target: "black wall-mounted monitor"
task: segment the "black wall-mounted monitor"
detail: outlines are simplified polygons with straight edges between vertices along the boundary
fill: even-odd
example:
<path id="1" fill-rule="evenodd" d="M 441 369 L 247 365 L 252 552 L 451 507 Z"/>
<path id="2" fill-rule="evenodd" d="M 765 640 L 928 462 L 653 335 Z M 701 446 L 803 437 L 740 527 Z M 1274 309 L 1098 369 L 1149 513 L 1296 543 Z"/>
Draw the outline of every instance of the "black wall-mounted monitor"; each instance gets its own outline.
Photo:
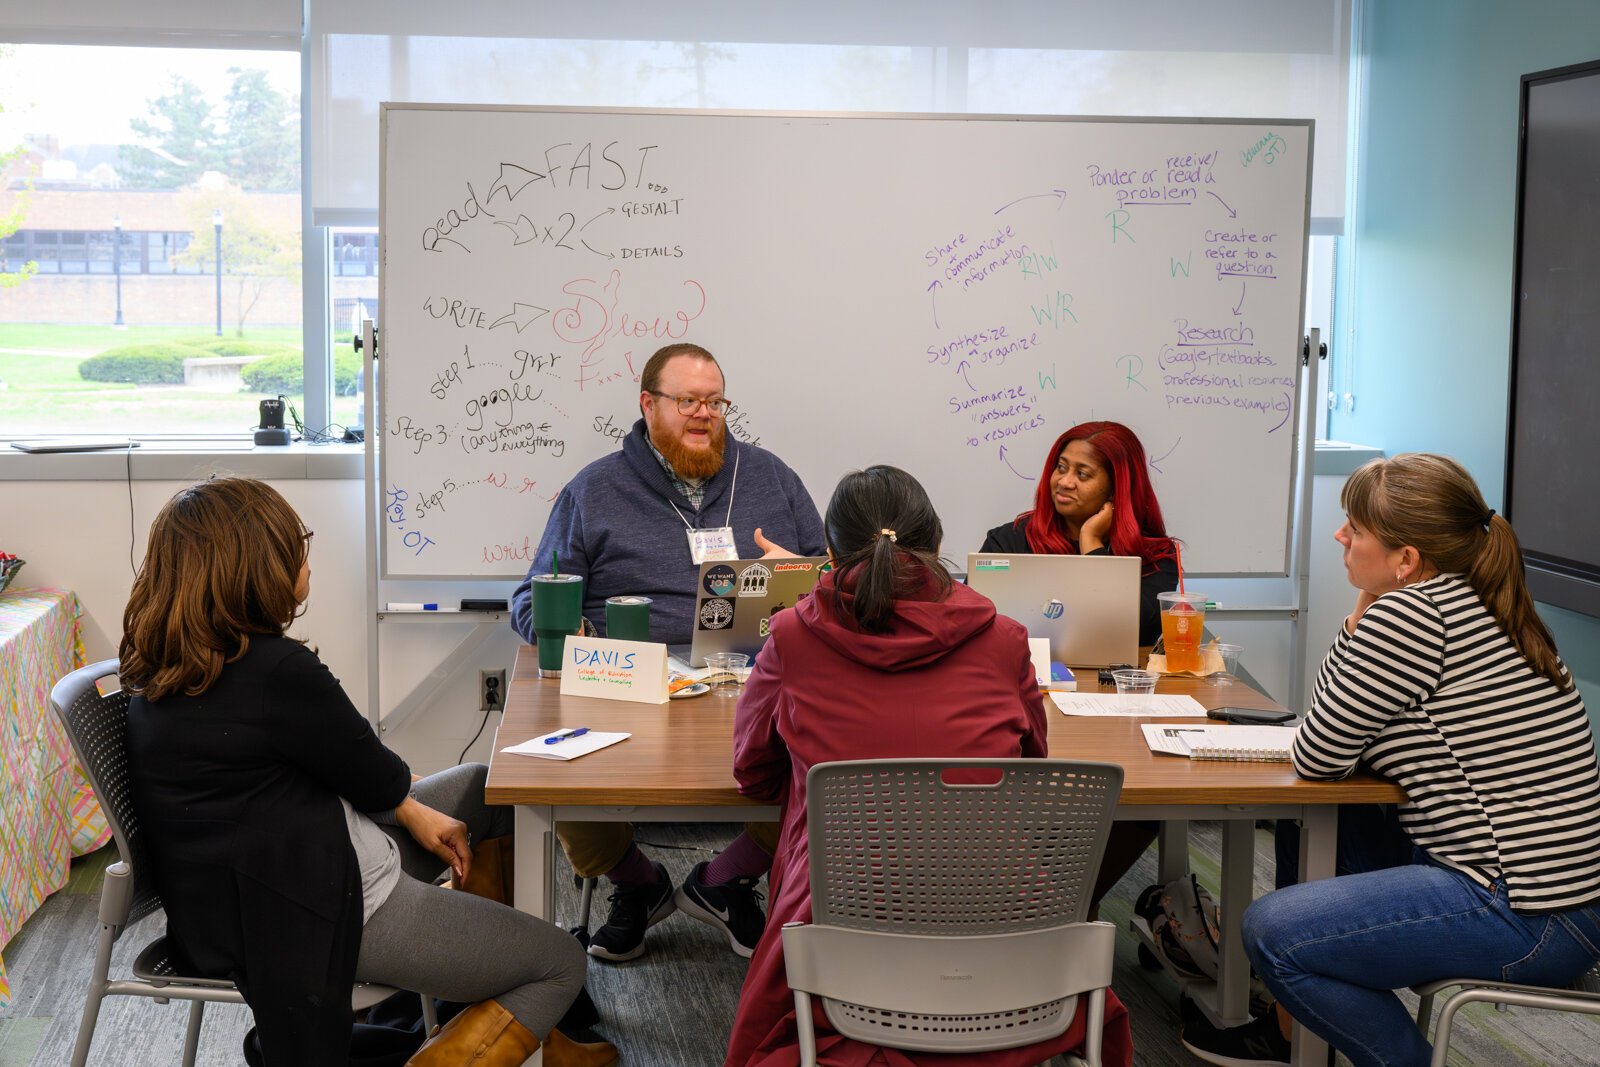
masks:
<path id="1" fill-rule="evenodd" d="M 1600 59 L 1590 63 L 1527 75 L 1522 80 L 1505 509 L 1516 530 L 1527 562 L 1530 589 L 1537 600 L 1600 618 Z"/>

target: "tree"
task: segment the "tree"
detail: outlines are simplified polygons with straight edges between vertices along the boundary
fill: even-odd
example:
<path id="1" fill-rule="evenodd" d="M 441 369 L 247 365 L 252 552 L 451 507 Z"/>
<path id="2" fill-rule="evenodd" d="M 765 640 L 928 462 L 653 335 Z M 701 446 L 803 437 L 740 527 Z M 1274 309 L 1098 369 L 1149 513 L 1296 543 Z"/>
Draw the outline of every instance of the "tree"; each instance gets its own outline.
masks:
<path id="1" fill-rule="evenodd" d="M 708 77 L 712 64 L 738 58 L 737 53 L 717 45 L 700 42 L 673 42 L 671 46 L 677 51 L 680 62 L 672 65 L 640 64 L 641 81 L 664 75 L 679 75 L 688 74 L 693 76 L 693 87 L 677 95 L 673 102 L 684 102 L 693 107 L 705 108 L 718 106 L 710 90 Z M 651 49 L 657 49 L 661 45 L 655 44 Z"/>
<path id="2" fill-rule="evenodd" d="M 247 198 L 234 186 L 218 190 L 193 190 L 182 194 L 182 207 L 194 239 L 175 259 L 179 262 L 197 267 L 202 272 L 216 270 L 213 214 L 220 208 L 225 219 L 222 235 L 222 271 L 235 291 L 236 336 L 243 337 L 246 320 L 266 290 L 280 281 L 298 285 L 301 272 L 299 233 L 263 222 L 254 213 Z"/>
<path id="3" fill-rule="evenodd" d="M 24 189 L 12 197 L 9 209 L 0 214 L 0 241 L 19 229 L 24 219 L 28 203 L 28 190 Z M 13 270 L 13 265 L 0 255 L 0 289 L 11 288 L 20 284 L 36 273 L 38 264 L 32 260 L 17 264 Z M 0 153 L 0 171 L 21 154 L 23 149 L 19 147 Z"/>
<path id="4" fill-rule="evenodd" d="M 133 119 L 129 126 L 148 143 L 141 145 L 122 145 L 119 152 L 123 180 L 133 187 L 151 189 L 177 189 L 192 183 L 208 169 L 216 169 L 218 134 L 210 103 L 194 83 L 180 76 L 173 76 L 171 92 L 147 102 L 151 119 Z"/>
<path id="5" fill-rule="evenodd" d="M 0 242 L 18 230 L 23 222 L 28 204 L 29 184 L 10 197 L 8 205 L 0 206 Z M 0 255 L 0 289 L 16 287 L 37 271 L 37 262 L 30 261 L 16 265 L 16 269 Z M 13 162 L 23 155 L 26 146 L 19 145 L 0 152 L 0 175 L 4 174 Z M 8 49 L 0 48 L 0 59 L 8 54 Z M 5 110 L 0 104 L 0 113 Z"/>
<path id="6" fill-rule="evenodd" d="M 252 191 L 285 191 L 297 189 L 300 181 L 298 98 L 276 90 L 262 69 L 231 68 L 232 84 L 219 109 L 195 84 L 181 77 L 173 77 L 171 91 L 148 102 L 149 118 L 129 122 L 144 144 L 120 147 L 123 180 L 136 188 L 177 189 L 193 184 L 206 170 L 219 171 L 240 188 Z"/>
<path id="7" fill-rule="evenodd" d="M 298 98 L 286 95 L 273 88 L 264 70 L 230 68 L 233 81 L 225 102 L 225 131 L 219 139 L 217 168 L 247 191 L 291 191 L 300 188 L 300 157 L 298 139 Z"/>

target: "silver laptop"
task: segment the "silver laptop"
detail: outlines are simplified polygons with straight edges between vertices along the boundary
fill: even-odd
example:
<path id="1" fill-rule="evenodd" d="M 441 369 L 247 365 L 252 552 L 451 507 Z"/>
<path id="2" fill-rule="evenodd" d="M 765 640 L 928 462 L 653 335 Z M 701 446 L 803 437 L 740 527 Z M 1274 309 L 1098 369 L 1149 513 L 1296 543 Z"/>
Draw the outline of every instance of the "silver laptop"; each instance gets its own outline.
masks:
<path id="1" fill-rule="evenodd" d="M 65 438 L 39 438 L 11 441 L 11 447 L 24 452 L 39 453 L 119 450 L 140 447 L 140 442 L 125 438 L 115 438 L 67 437 Z"/>
<path id="2" fill-rule="evenodd" d="M 775 612 L 794 605 L 799 597 L 814 590 L 827 557 L 797 557 L 732 561 L 709 561 L 699 565 L 693 634 L 688 663 L 695 668 L 704 667 L 707 652 L 744 652 L 753 659 L 768 635 L 769 619 Z"/>
<path id="3" fill-rule="evenodd" d="M 1049 639 L 1052 659 L 1073 667 L 1093 667 L 1138 662 L 1141 559 L 1133 556 L 969 553 L 967 563 L 967 584 L 993 601 L 999 613 L 1022 623 L 1030 636 Z"/>

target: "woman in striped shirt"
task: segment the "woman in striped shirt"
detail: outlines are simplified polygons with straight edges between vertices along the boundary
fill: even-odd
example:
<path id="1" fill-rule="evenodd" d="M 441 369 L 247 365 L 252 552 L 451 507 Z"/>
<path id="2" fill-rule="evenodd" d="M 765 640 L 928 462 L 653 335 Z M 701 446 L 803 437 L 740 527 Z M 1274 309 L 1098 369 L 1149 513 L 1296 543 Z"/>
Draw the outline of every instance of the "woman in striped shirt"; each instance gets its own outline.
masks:
<path id="1" fill-rule="evenodd" d="M 1526 588 L 1520 550 L 1509 523 L 1486 506 L 1473 480 L 1458 463 L 1437 455 L 1409 454 L 1365 464 L 1348 481 L 1341 500 L 1349 517 L 1337 535 L 1357 601 L 1319 671 L 1311 708 L 1293 743 L 1293 764 L 1301 777 L 1338 780 L 1362 763 L 1406 789 L 1399 822 L 1416 849 L 1412 864 L 1283 888 L 1254 903 L 1243 916 L 1243 940 L 1257 971 L 1284 1007 L 1358 1066 L 1427 1064 L 1432 1052 L 1392 989 L 1443 978 L 1472 977 L 1542 985 L 1566 985 L 1600 959 L 1600 776 L 1585 707 Z"/>

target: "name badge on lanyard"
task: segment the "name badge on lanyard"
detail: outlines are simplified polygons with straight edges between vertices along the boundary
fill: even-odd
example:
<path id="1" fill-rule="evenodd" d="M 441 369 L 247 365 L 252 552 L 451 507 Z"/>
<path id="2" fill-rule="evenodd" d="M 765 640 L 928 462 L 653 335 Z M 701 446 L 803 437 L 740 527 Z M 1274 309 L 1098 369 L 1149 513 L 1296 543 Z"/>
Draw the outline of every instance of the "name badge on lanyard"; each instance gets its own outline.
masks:
<path id="1" fill-rule="evenodd" d="M 693 561 L 697 565 L 707 561 L 735 561 L 739 558 L 731 525 L 718 528 L 699 529 L 694 527 L 686 531 Z"/>

